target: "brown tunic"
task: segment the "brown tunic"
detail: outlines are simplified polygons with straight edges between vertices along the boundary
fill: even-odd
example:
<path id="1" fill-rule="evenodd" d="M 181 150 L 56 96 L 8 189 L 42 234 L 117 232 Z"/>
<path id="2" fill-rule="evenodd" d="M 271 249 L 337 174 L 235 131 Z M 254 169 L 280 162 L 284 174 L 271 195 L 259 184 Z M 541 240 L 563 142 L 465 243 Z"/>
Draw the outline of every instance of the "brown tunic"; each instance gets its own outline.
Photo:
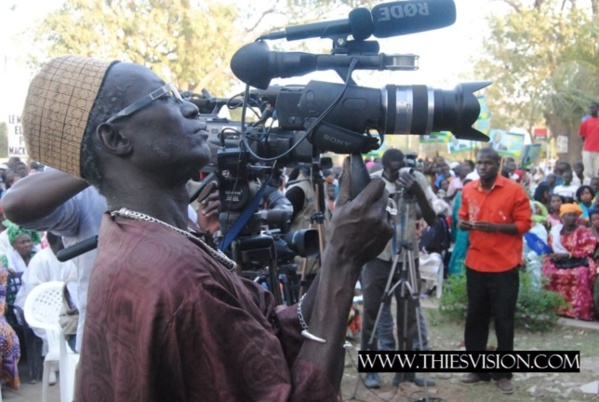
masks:
<path id="1" fill-rule="evenodd" d="M 302 342 L 294 306 L 275 313 L 272 295 L 254 283 L 226 270 L 191 239 L 157 223 L 123 220 L 116 223 L 107 214 L 103 219 L 99 237 L 98 254 L 91 278 L 85 329 L 78 375 L 77 402 L 123 401 L 334 401 L 335 391 L 325 373 L 308 361 L 295 358 Z"/>

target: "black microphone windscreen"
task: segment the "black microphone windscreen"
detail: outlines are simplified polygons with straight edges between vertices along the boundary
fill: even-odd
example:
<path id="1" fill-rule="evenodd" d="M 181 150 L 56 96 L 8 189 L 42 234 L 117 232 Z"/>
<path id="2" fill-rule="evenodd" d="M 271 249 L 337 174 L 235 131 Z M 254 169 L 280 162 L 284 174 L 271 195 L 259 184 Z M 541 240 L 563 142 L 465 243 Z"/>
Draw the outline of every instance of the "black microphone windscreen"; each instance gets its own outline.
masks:
<path id="1" fill-rule="evenodd" d="M 380 4 L 372 8 L 372 17 L 374 28 L 374 36 L 378 38 L 384 38 L 421 32 L 446 27 L 453 24 L 456 19 L 456 8 L 453 0 L 406 0 Z"/>
<path id="2" fill-rule="evenodd" d="M 269 66 L 269 58 L 270 52 L 267 44 L 262 41 L 257 41 L 244 46 L 237 51 L 233 56 L 230 63 L 231 69 L 235 76 L 243 82 L 251 86 L 262 89 L 267 89 L 273 76 L 265 70 L 265 66 Z"/>
<path id="3" fill-rule="evenodd" d="M 364 8 L 356 8 L 351 11 L 348 16 L 349 21 L 351 28 L 351 34 L 355 40 L 364 40 L 368 38 L 372 35 L 374 27 L 372 21 L 371 13 L 368 9 Z"/>

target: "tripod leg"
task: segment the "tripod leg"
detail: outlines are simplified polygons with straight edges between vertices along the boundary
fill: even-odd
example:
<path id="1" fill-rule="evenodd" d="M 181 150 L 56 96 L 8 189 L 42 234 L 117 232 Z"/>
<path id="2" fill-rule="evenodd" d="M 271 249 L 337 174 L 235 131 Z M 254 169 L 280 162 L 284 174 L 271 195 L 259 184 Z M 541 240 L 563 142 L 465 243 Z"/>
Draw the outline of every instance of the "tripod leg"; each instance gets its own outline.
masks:
<path id="1" fill-rule="evenodd" d="M 387 282 L 385 286 L 385 290 L 381 296 L 378 311 L 372 327 L 372 331 L 368 340 L 369 349 L 375 348 L 376 351 L 378 345 L 374 345 L 374 339 L 377 334 L 377 331 L 381 317 L 383 312 L 384 304 L 389 301 L 392 294 L 397 284 L 393 285 L 393 280 L 399 257 L 400 256 L 396 256 L 393 260 L 393 264 L 391 268 L 387 277 Z M 377 269 L 373 266 L 366 269 Z"/>
<path id="2" fill-rule="evenodd" d="M 412 272 L 413 264 L 412 251 L 406 248 L 402 251 L 401 282 L 401 286 L 396 294 L 397 306 L 398 342 L 398 350 L 407 351 L 412 349 L 411 345 L 411 341 L 414 334 L 413 321 L 413 305 L 412 300 L 414 287 L 412 281 L 413 277 Z"/>

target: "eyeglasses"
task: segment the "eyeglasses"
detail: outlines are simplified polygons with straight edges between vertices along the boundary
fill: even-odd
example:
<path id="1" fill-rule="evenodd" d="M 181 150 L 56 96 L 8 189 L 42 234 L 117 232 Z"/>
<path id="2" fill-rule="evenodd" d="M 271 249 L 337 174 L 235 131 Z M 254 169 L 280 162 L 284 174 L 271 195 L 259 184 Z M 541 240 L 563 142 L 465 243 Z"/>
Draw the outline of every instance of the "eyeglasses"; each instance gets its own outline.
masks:
<path id="1" fill-rule="evenodd" d="M 179 92 L 174 85 L 168 83 L 163 86 L 155 90 L 149 94 L 139 99 L 123 109 L 108 119 L 105 123 L 110 123 L 119 118 L 129 116 L 158 99 L 168 96 L 173 97 L 178 103 L 183 103 L 184 101 Z"/>

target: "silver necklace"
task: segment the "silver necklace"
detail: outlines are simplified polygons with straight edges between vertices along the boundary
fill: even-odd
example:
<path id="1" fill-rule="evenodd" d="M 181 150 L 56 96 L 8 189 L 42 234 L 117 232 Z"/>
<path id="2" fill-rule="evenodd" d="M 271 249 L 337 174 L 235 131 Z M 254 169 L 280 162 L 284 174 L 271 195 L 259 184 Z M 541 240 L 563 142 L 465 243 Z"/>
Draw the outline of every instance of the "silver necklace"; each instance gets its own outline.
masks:
<path id="1" fill-rule="evenodd" d="M 225 265 L 228 269 L 232 270 L 236 268 L 236 263 L 230 259 L 221 251 L 211 247 L 200 238 L 192 233 L 191 229 L 183 230 L 158 219 L 142 213 L 124 208 L 109 212 L 112 217 L 118 216 L 134 220 L 152 222 L 160 224 L 198 242 L 202 247 L 207 252 L 218 261 Z"/>

